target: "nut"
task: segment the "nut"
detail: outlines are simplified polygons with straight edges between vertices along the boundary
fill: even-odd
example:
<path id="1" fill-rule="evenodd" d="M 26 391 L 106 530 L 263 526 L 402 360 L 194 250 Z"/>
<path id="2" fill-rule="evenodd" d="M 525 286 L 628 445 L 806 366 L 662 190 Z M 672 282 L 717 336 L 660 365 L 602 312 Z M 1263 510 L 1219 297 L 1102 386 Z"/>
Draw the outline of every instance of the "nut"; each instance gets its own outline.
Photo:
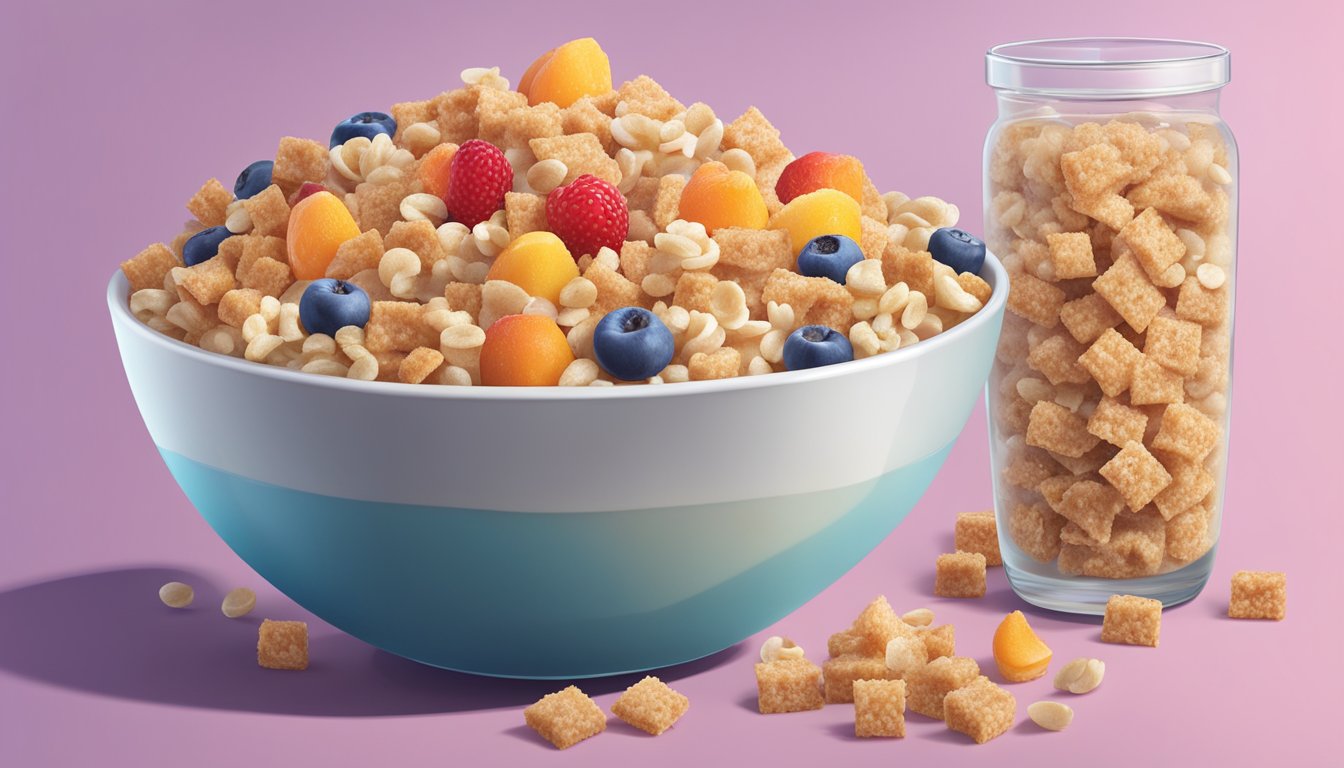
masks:
<path id="1" fill-rule="evenodd" d="M 173 581 L 165 584 L 159 589 L 159 599 L 167 606 L 173 608 L 185 608 L 193 602 L 194 596 L 194 589 L 185 583 Z"/>
<path id="2" fill-rule="evenodd" d="M 240 587 L 230 591 L 225 597 L 221 605 L 222 613 L 229 618 L 238 618 L 251 612 L 256 605 L 256 596 L 253 590 L 244 587 Z"/>
<path id="3" fill-rule="evenodd" d="M 1053 701 L 1038 701 L 1028 706 L 1027 712 L 1032 721 L 1042 728 L 1053 731 L 1061 731 L 1069 725 L 1073 718 L 1073 710 L 1065 704 Z"/>

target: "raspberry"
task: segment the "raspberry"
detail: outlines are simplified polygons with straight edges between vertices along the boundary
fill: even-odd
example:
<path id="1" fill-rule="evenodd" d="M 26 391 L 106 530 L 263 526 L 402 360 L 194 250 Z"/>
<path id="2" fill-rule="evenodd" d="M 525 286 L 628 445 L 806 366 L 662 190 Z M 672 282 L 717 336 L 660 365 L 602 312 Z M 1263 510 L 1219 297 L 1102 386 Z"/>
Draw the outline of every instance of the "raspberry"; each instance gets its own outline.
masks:
<path id="1" fill-rule="evenodd" d="M 547 197 L 546 214 L 549 228 L 564 242 L 574 259 L 586 254 L 596 254 L 600 248 L 607 247 L 619 251 L 628 233 L 629 213 L 626 200 L 619 190 L 607 182 L 585 173 L 569 184 L 552 190 Z"/>
<path id="2" fill-rule="evenodd" d="M 474 139 L 461 144 L 450 163 L 448 190 L 443 199 L 452 219 L 470 227 L 487 220 L 497 211 L 503 208 L 505 193 L 512 191 L 514 172 L 502 151 L 488 142 Z"/>

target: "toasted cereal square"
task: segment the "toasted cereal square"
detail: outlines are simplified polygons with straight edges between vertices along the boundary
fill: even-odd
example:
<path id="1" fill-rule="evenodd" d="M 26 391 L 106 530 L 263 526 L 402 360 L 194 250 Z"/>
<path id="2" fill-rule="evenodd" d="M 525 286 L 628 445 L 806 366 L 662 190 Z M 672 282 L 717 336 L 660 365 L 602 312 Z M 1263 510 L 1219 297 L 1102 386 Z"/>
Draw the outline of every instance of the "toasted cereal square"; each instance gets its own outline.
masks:
<path id="1" fill-rule="evenodd" d="M 267 258 L 279 262 L 287 263 L 287 245 L 284 239 L 278 237 L 253 234 L 242 238 L 241 252 L 238 257 L 238 262 L 236 266 L 236 275 L 240 282 L 246 283 L 253 265 L 263 258 Z M 229 238 L 224 243 L 232 243 L 235 238 Z"/>
<path id="2" fill-rule="evenodd" d="M 827 704 L 854 702 L 854 683 L 858 680 L 876 680 L 897 679 L 898 675 L 887 667 L 884 656 L 862 655 L 844 655 L 826 660 L 822 665 L 825 700 Z"/>
<path id="3" fill-rule="evenodd" d="M 445 296 L 449 305 L 449 309 L 456 311 L 466 311 L 474 318 L 479 316 L 482 300 L 482 286 L 478 284 L 455 282 L 449 282 L 445 288 Z"/>
<path id="4" fill-rule="evenodd" d="M 866 259 L 880 259 L 887 246 L 887 232 L 885 224 L 864 214 L 861 218 L 861 231 L 860 248 Z"/>
<path id="5" fill-rule="evenodd" d="M 378 301 L 391 301 L 395 299 L 386 285 L 383 284 L 376 269 L 368 269 L 358 272 L 346 279 L 348 282 L 361 288 L 368 294 L 371 302 Z"/>
<path id="6" fill-rule="evenodd" d="M 1228 318 L 1229 296 L 1229 287 L 1225 284 L 1214 290 L 1206 289 L 1195 276 L 1190 276 L 1180 285 L 1175 311 L 1180 319 L 1195 322 L 1207 328 L 1213 328 L 1224 324 Z"/>
<path id="7" fill-rule="evenodd" d="M 715 285 L 719 282 L 717 278 L 707 272 L 696 271 L 692 272 L 683 272 L 677 281 L 672 304 L 683 307 L 689 311 L 694 310 L 707 313 L 711 311 L 710 298 Z"/>
<path id="8" fill-rule="evenodd" d="M 912 251 L 896 244 L 889 244 L 883 253 L 882 258 L 884 279 L 887 285 L 894 285 L 898 282 L 905 282 L 912 291 L 918 291 L 928 296 L 933 296 L 934 262 L 930 253 L 926 251 Z"/>
<path id="9" fill-rule="evenodd" d="M 828 639 L 828 656 L 834 658 L 845 655 L 864 655 L 867 650 L 867 642 L 864 636 L 853 630 L 849 629 L 830 635 Z"/>
<path id="10" fill-rule="evenodd" d="M 780 139 L 780 133 L 756 107 L 752 106 L 739 117 L 725 126 L 723 139 L 721 145 L 723 149 L 741 148 L 753 158 L 758 168 L 788 159 L 792 160 L 792 155 Z"/>
<path id="11" fill-rule="evenodd" d="M 329 152 L 327 147 L 315 141 L 287 136 L 281 138 L 274 161 L 272 176 L 274 183 L 280 187 L 286 197 L 296 191 L 305 182 L 322 182 L 327 175 L 329 163 Z"/>
<path id="12" fill-rule="evenodd" d="M 984 556 L 987 566 L 1001 566 L 1002 562 L 994 513 L 992 511 L 959 513 L 956 519 L 954 530 L 955 549 L 960 552 L 978 553 Z"/>
<path id="13" fill-rule="evenodd" d="M 1190 562 L 1205 554 L 1211 547 L 1212 543 L 1208 536 L 1211 513 L 1211 509 L 1201 504 L 1193 507 L 1169 519 L 1166 526 L 1166 556 L 1179 563 Z"/>
<path id="14" fill-rule="evenodd" d="M 1103 545 L 1089 540 L 1084 546 L 1074 542 L 1064 542 L 1059 553 L 1058 566 L 1061 573 L 1113 579 L 1132 578 L 1155 574 L 1162 566 L 1166 545 L 1166 525 L 1161 516 L 1155 512 L 1146 511 L 1138 514 L 1119 514 L 1113 521 L 1110 540 Z"/>
<path id="15" fill-rule="evenodd" d="M 1012 506 L 1009 516 L 1009 534 L 1015 544 L 1025 553 L 1039 562 L 1050 562 L 1058 556 L 1060 549 L 1059 534 L 1067 521 L 1044 503 L 1037 502 L 1033 504 L 1016 503 Z"/>
<path id="16" fill-rule="evenodd" d="M 1058 472 L 1058 465 L 1050 458 L 1049 454 L 1041 449 L 1024 445 L 1014 450 L 1005 463 L 1002 475 L 1005 481 L 1011 485 L 1029 490 L 1036 490 L 1040 483 Z"/>
<path id="17" fill-rule="evenodd" d="M 634 186 L 626 195 L 628 207 L 631 213 L 642 211 L 648 214 L 652 219 L 660 183 L 664 176 L 655 177 L 643 176 L 635 182 Z M 679 191 L 677 197 L 679 203 Z"/>
<path id="18" fill-rule="evenodd" d="M 547 229 L 546 208 L 546 200 L 544 196 L 529 193 L 507 192 L 505 196 L 505 217 L 510 239 L 515 239 L 525 233 Z"/>
<path id="19" fill-rule="evenodd" d="M 527 148 L 532 139 L 553 137 L 565 134 L 561 109 L 555 104 L 547 102 L 532 106 L 520 106 L 512 109 L 507 113 L 501 148 Z M 602 144 L 604 154 L 607 146 Z"/>
<path id="20" fill-rule="evenodd" d="M 1058 512 L 1063 502 L 1064 495 L 1072 485 L 1078 482 L 1078 478 L 1072 474 L 1065 474 L 1051 477 L 1043 481 L 1039 486 L 1039 491 L 1050 508 Z"/>
<path id="21" fill-rule="evenodd" d="M 620 254 L 620 272 L 633 283 L 640 284 L 649 273 L 649 263 L 653 256 L 655 250 L 651 243 L 640 240 L 628 240 L 623 243 Z"/>
<path id="22" fill-rule="evenodd" d="M 1105 394 L 1110 397 L 1117 397 L 1131 386 L 1135 370 L 1144 358 L 1142 352 L 1113 328 L 1107 328 L 1079 359 L 1079 364 L 1090 373 Z"/>
<path id="23" fill-rule="evenodd" d="M 660 230 L 665 230 L 670 223 L 680 218 L 680 199 L 687 181 L 685 177 L 675 174 L 668 174 L 659 178 L 657 190 L 652 213 L 654 222 Z"/>
<path id="24" fill-rule="evenodd" d="M 855 706 L 855 735 L 860 738 L 877 737 L 904 738 L 905 734 L 905 701 L 906 685 L 904 680 L 856 680 L 853 684 L 853 698 Z"/>
<path id="25" fill-rule="evenodd" d="M 1142 443 L 1131 441 L 1124 445 L 1119 453 L 1098 471 L 1120 493 L 1131 510 L 1137 512 L 1147 505 L 1165 488 L 1172 482 L 1172 477 L 1158 459 L 1154 457 Z"/>
<path id="26" fill-rule="evenodd" d="M 597 704 L 578 688 L 572 685 L 558 692 L 548 694 L 524 710 L 524 716 L 526 724 L 559 749 L 565 749 L 602 732 L 606 727 L 606 717 Z"/>
<path id="27" fill-rule="evenodd" d="M 674 98 L 658 83 L 646 75 L 642 75 L 624 83 L 615 92 L 616 103 L 625 102 L 625 113 L 633 113 L 646 115 L 660 121 L 665 121 L 679 113 L 685 111 L 686 107 Z"/>
<path id="28" fill-rule="evenodd" d="M 1152 441 L 1152 447 L 1157 450 L 1176 454 L 1200 462 L 1214 449 L 1221 437 L 1221 429 L 1217 422 L 1190 405 L 1176 403 L 1168 406 L 1163 413 L 1160 429 Z"/>
<path id="29" fill-rule="evenodd" d="M 880 656 L 884 654 L 888 643 L 895 637 L 913 637 L 913 630 L 894 611 L 885 597 L 880 595 L 867 606 L 854 621 L 851 630 L 863 638 L 864 643 L 861 653 L 870 656 Z"/>
<path id="30" fill-rule="evenodd" d="M 1253 619 L 1284 620 L 1286 613 L 1286 575 L 1281 572 L 1239 571 L 1233 575 L 1228 615 L 1230 618 Z"/>
<path id="31" fill-rule="evenodd" d="M 825 705 L 822 693 L 822 669 L 812 662 L 804 658 L 779 660 L 767 663 L 756 663 L 755 668 L 758 691 L 758 709 L 763 714 L 797 712 L 820 709 Z"/>
<path id="32" fill-rule="evenodd" d="M 645 295 L 638 284 L 632 282 L 618 272 L 611 269 L 598 261 L 594 261 L 582 275 L 597 285 L 598 297 L 590 308 L 592 314 L 601 315 L 620 307 L 629 306 L 643 306 L 647 304 Z"/>
<path id="33" fill-rule="evenodd" d="M 626 236 L 627 240 L 633 241 L 637 240 L 652 244 L 657 233 L 658 229 L 650 214 L 644 210 L 630 209 L 628 231 Z"/>
<path id="34" fill-rule="evenodd" d="M 528 107 L 528 97 L 516 91 L 484 88 L 476 95 L 475 114 L 478 138 L 502 148 L 506 146 L 506 134 L 516 111 Z M 554 113 L 556 130 L 559 129 L 558 111 Z"/>
<path id="35" fill-rule="evenodd" d="M 995 416 L 999 431 L 1011 435 L 1020 435 L 1024 434 L 1029 425 L 1029 418 L 1033 404 L 1013 392 L 1000 401 Z"/>
<path id="36" fill-rule="evenodd" d="M 1028 274 L 1040 276 L 1044 267 L 1047 275 L 1054 265 L 1050 262 L 1050 251 L 1046 245 L 1032 240 L 1020 239 L 1013 242 L 1013 249 L 1021 256 L 1024 269 Z M 1053 280 L 1055 278 L 1051 277 L 1047 279 Z"/>
<path id="37" fill-rule="evenodd" d="M 1060 308 L 1060 321 L 1074 338 L 1081 343 L 1089 344 L 1096 340 L 1106 330 L 1115 327 L 1122 319 L 1099 294 L 1090 293 L 1082 297 L 1066 303 Z"/>
<path id="38" fill-rule="evenodd" d="M 397 379 L 403 383 L 420 384 L 444 362 L 444 355 L 436 348 L 425 347 L 421 346 L 414 349 L 401 361 L 397 371 Z"/>
<path id="39" fill-rule="evenodd" d="M 1162 603 L 1158 600 L 1129 595 L 1112 595 L 1107 601 L 1101 633 L 1102 642 L 1158 647 L 1162 612 Z"/>
<path id="40" fill-rule="evenodd" d="M 443 142 L 458 144 L 477 137 L 479 132 L 477 120 L 477 108 L 480 94 L 487 89 L 478 85 L 460 88 L 444 92 L 432 100 Z"/>
<path id="41" fill-rule="evenodd" d="M 967 272 L 961 272 L 956 278 L 958 283 L 962 289 L 973 296 L 983 304 L 987 303 L 992 294 L 992 290 L 988 283 L 977 275 Z"/>
<path id="42" fill-rule="evenodd" d="M 1215 203 L 1198 179 L 1190 175 L 1177 173 L 1156 176 L 1130 189 L 1125 195 L 1136 208 L 1154 209 L 1174 217 L 1188 221 L 1197 221 L 1207 218 L 1215 207 Z"/>
<path id="43" fill-rule="evenodd" d="M 429 273 L 437 261 L 447 256 L 439 239 L 434 225 L 425 219 L 415 221 L 398 221 L 392 224 L 389 230 L 384 234 L 383 245 L 384 249 L 405 248 L 414 252 L 420 258 L 422 273 Z"/>
<path id="44" fill-rule="evenodd" d="M 656 676 L 646 676 L 637 683 L 627 688 L 614 703 L 610 711 L 621 720 L 654 736 L 660 735 L 677 722 L 689 708 L 689 698 L 671 688 Z"/>
<path id="45" fill-rule="evenodd" d="M 1148 418 L 1144 412 L 1126 405 L 1111 397 L 1107 396 L 1102 398 L 1088 420 L 1087 428 L 1088 432 L 1119 448 L 1132 441 L 1142 443 L 1146 430 Z"/>
<path id="46" fill-rule="evenodd" d="M 376 380 L 384 382 L 399 382 L 398 375 L 401 364 L 409 353 L 397 351 L 387 351 L 374 353 L 379 365 L 378 374 Z"/>
<path id="47" fill-rule="evenodd" d="M 275 621 L 265 618 L 259 627 L 257 651 L 258 664 L 263 668 L 285 670 L 305 670 L 309 665 L 308 643 L 308 628 L 306 623 L 301 621 Z"/>
<path id="48" fill-rule="evenodd" d="M 722 347 L 710 353 L 698 352 L 692 355 L 688 361 L 688 371 L 690 380 L 695 381 L 724 379 L 737 376 L 741 365 L 741 355 L 737 349 L 730 347 Z"/>
<path id="49" fill-rule="evenodd" d="M 1071 204 L 1072 209 L 1079 213 L 1091 217 L 1112 230 L 1118 230 L 1124 227 L 1134 217 L 1134 207 L 1126 198 L 1118 194 L 1107 194 L 1096 198 L 1088 199 L 1074 199 Z"/>
<path id="50" fill-rule="evenodd" d="M 575 134 L 531 139 L 528 144 L 538 160 L 557 159 L 565 163 L 568 171 L 562 183 L 569 184 L 582 174 L 590 174 L 613 185 L 619 184 L 621 175 L 615 160 L 608 156 L 598 137 L 591 134 Z"/>
<path id="51" fill-rule="evenodd" d="M 736 228 L 719 228 L 711 237 L 720 245 L 720 260 L 710 271 L 718 278 L 735 280 L 742 286 L 747 298 L 747 303 L 753 319 L 763 319 L 765 315 L 765 306 L 760 297 L 766 281 L 775 269 L 792 269 L 795 261 L 786 232 L 782 230 L 775 230 Z"/>
<path id="52" fill-rule="evenodd" d="M 438 348 L 439 335 L 424 319 L 423 305 L 412 302 L 390 301 L 374 301 L 372 306 L 369 320 L 365 327 L 365 347 L 372 353 L 395 352 L 409 353 L 419 347 Z"/>
<path id="53" fill-rule="evenodd" d="M 1169 521 L 1176 516 L 1199 505 L 1214 489 L 1216 482 L 1214 477 L 1203 465 L 1201 461 L 1193 460 L 1177 454 L 1169 454 L 1162 457 L 1162 463 L 1172 477 L 1172 482 L 1153 499 L 1160 514 Z"/>
<path id="54" fill-rule="evenodd" d="M 1080 528 L 1092 541 L 1103 544 L 1109 542 L 1114 519 L 1124 508 L 1124 500 L 1116 490 L 1104 484 L 1091 480 L 1082 480 L 1075 483 L 1066 490 L 1061 499 L 1057 511 L 1061 515 Z"/>
<path id="55" fill-rule="evenodd" d="M 950 623 L 936 627 L 915 627 L 915 635 L 924 645 L 926 661 L 930 661 L 942 657 L 949 657 L 955 655 L 955 628 Z"/>
<path id="56" fill-rule="evenodd" d="M 607 153 L 614 155 L 619 147 L 613 139 L 611 132 L 612 117 L 604 113 L 596 106 L 592 97 L 582 97 L 561 111 L 562 129 L 564 134 L 579 134 L 586 133 L 596 135 Z"/>
<path id="57" fill-rule="evenodd" d="M 1129 178 L 1134 168 L 1124 161 L 1119 150 L 1107 143 L 1097 143 L 1080 150 L 1063 153 L 1058 160 L 1068 193 L 1075 199 L 1094 199 L 1120 191 Z"/>
<path id="58" fill-rule="evenodd" d="M 1030 348 L 1028 363 L 1031 368 L 1045 375 L 1052 385 L 1070 384 L 1081 384 L 1090 381 L 1088 371 L 1079 364 L 1079 359 L 1086 349 L 1069 335 L 1064 333 L 1055 333 Z"/>
<path id="59" fill-rule="evenodd" d="M 122 262 L 120 266 L 128 281 L 131 293 L 140 290 L 150 288 L 159 289 L 163 288 L 166 278 L 173 268 L 182 266 L 181 262 L 169 247 L 162 243 L 154 243 L 132 258 Z"/>
<path id="60" fill-rule="evenodd" d="M 238 287 L 233 271 L 225 259 L 213 257 L 203 262 L 183 270 L 184 274 L 179 285 L 191 294 L 198 303 L 204 305 L 217 304 L 224 295 Z"/>
<path id="61" fill-rule="evenodd" d="M 1119 231 L 1118 235 L 1129 247 L 1135 258 L 1151 280 L 1157 281 L 1169 267 L 1177 263 L 1184 257 L 1186 249 L 1183 242 L 1166 223 L 1155 208 L 1147 208 Z"/>
<path id="62" fill-rule="evenodd" d="M 384 252 L 383 239 L 376 230 L 370 230 L 356 237 L 346 241 L 339 246 L 325 273 L 326 277 L 345 280 L 362 271 L 369 269 L 377 269 Z"/>
<path id="63" fill-rule="evenodd" d="M 281 187 L 276 184 L 271 185 L 242 203 L 253 225 L 252 233 L 256 235 L 283 237 L 287 231 L 290 209 L 286 196 Z"/>
<path id="64" fill-rule="evenodd" d="M 943 701 L 944 717 L 949 729 L 968 735 L 978 744 L 983 744 L 1006 732 L 1014 722 L 1016 710 L 1016 701 L 1013 695 L 984 676 L 980 676 L 971 683 L 948 693 Z"/>
<path id="65" fill-rule="evenodd" d="M 1053 401 L 1042 400 L 1037 402 L 1032 408 L 1025 440 L 1028 445 L 1043 448 L 1059 455 L 1076 458 L 1084 455 L 1098 444 L 1099 439 L 1087 431 L 1085 419 Z"/>
<path id="66" fill-rule="evenodd" d="M 1082 232 L 1068 232 L 1047 234 L 1050 259 L 1054 267 L 1055 278 L 1061 280 L 1096 276 L 1097 272 L 1089 234 Z"/>
<path id="67" fill-rule="evenodd" d="M 187 209 L 203 224 L 208 227 L 218 226 L 225 223 L 226 215 L 226 209 L 233 200 L 233 195 L 215 178 L 211 178 L 198 190 L 186 204 Z"/>
<path id="68" fill-rule="evenodd" d="M 410 180 L 403 178 L 376 184 L 365 182 L 358 185 L 355 189 L 359 228 L 364 231 L 374 229 L 385 235 L 390 232 L 393 225 L 401 220 L 400 205 L 410 190 Z"/>
<path id="69" fill-rule="evenodd" d="M 947 694 L 970 683 L 980 676 L 979 666 L 973 658 L 953 656 L 938 658 L 906 674 L 905 680 L 907 687 L 907 702 L 910 710 L 935 719 L 944 720 L 944 700 Z"/>
<path id="70" fill-rule="evenodd" d="M 762 290 L 762 303 L 774 301 L 780 304 L 789 303 L 794 311 L 798 325 L 823 324 L 846 335 L 854 321 L 852 311 L 854 298 L 845 287 L 824 277 L 806 277 L 786 269 L 775 269 L 767 279 Z"/>
<path id="71" fill-rule="evenodd" d="M 880 193 L 869 176 L 865 172 L 863 181 L 860 204 L 863 215 L 875 219 L 885 227 L 888 223 L 889 211 Z"/>
<path id="72" fill-rule="evenodd" d="M 1113 457 L 1118 450 L 1106 443 L 1099 441 L 1095 447 L 1080 457 L 1071 457 L 1052 453 L 1051 457 L 1076 478 L 1076 476 L 1094 473 Z"/>
<path id="73" fill-rule="evenodd" d="M 1199 324 L 1165 316 L 1158 316 L 1151 322 L 1145 335 L 1144 355 L 1167 369 L 1186 377 L 1194 375 L 1199 367 L 1202 328 Z"/>
<path id="74" fill-rule="evenodd" d="M 1059 319 L 1060 311 L 1066 299 L 1065 293 L 1059 288 L 1032 275 L 1022 272 L 1011 273 L 1007 305 L 1008 309 L 1018 315 L 1031 321 L 1037 325 L 1048 328 L 1054 327 Z"/>
<path id="75" fill-rule="evenodd" d="M 288 263 L 266 256 L 262 256 L 252 263 L 240 281 L 243 288 L 254 288 L 269 296 L 279 297 L 295 280 Z"/>
<path id="76" fill-rule="evenodd" d="M 1134 331 L 1143 332 L 1166 304 L 1166 299 L 1160 290 L 1150 282 L 1144 272 L 1131 254 L 1125 253 L 1116 259 L 1109 269 L 1094 281 L 1093 287 Z"/>
<path id="77" fill-rule="evenodd" d="M 262 295 L 260 291 L 253 289 L 239 288 L 227 292 L 220 300 L 218 304 L 218 314 L 220 322 L 240 330 L 244 322 L 248 317 L 259 312 Z"/>
<path id="78" fill-rule="evenodd" d="M 983 597 L 986 591 L 986 559 L 983 554 L 975 553 L 958 552 L 951 554 L 942 554 L 937 557 L 934 594 L 941 597 L 964 598 L 972 598 Z"/>
<path id="79" fill-rule="evenodd" d="M 395 121 L 397 128 L 392 140 L 400 145 L 405 129 L 413 124 L 423 122 L 436 122 L 437 116 L 437 110 L 433 100 L 394 103 L 388 111 Z"/>
<path id="80" fill-rule="evenodd" d="M 758 165 L 756 169 L 755 182 L 765 201 L 767 212 L 772 216 L 784 207 L 776 191 L 778 180 L 792 158 L 791 154 L 780 155 L 780 158 L 765 165 Z"/>

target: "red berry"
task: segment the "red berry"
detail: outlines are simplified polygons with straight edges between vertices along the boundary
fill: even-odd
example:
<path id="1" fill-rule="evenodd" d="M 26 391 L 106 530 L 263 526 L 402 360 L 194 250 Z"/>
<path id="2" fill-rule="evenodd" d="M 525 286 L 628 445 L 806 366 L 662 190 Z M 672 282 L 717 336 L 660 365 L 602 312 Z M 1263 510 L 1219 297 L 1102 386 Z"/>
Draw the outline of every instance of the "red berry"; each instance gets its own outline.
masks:
<path id="1" fill-rule="evenodd" d="M 497 211 L 503 208 L 505 194 L 512 190 L 514 173 L 511 166 L 502 151 L 485 140 L 474 139 L 461 144 L 450 162 L 448 188 L 444 201 L 452 219 L 470 227 L 487 220 Z"/>
<path id="2" fill-rule="evenodd" d="M 619 252 L 628 234 L 629 212 L 626 199 L 618 189 L 607 182 L 585 173 L 569 184 L 556 188 L 549 193 L 546 204 L 547 223 L 552 232 L 562 240 L 574 258 L 589 254 L 595 254 L 604 246 Z"/>

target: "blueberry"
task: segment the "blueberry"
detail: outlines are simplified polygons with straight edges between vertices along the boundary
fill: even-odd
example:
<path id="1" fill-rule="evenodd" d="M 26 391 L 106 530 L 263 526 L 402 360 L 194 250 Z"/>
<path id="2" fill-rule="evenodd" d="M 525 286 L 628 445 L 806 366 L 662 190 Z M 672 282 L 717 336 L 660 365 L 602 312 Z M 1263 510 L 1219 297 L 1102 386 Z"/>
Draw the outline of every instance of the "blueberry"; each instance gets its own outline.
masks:
<path id="1" fill-rule="evenodd" d="M 273 161 L 267 160 L 260 160 L 248 165 L 238 176 L 234 186 L 234 197 L 240 200 L 251 198 L 271 185 L 272 179 Z"/>
<path id="2" fill-rule="evenodd" d="M 822 235 L 811 240 L 806 244 L 798 256 L 797 263 L 798 270 L 802 275 L 810 277 L 825 277 L 844 285 L 848 269 L 865 258 L 859 246 L 853 239 L 843 235 Z"/>
<path id="3" fill-rule="evenodd" d="M 330 140 L 330 147 L 334 147 L 356 137 L 364 137 L 371 140 L 379 134 L 394 135 L 397 127 L 395 119 L 385 113 L 377 112 L 361 112 L 339 123 L 333 131 Z"/>
<path id="4" fill-rule="evenodd" d="M 788 370 L 793 371 L 829 365 L 853 360 L 853 351 L 852 346 L 847 338 L 834 329 L 821 325 L 808 325 L 793 331 L 787 338 L 783 347 L 783 360 Z"/>
<path id="5" fill-rule="evenodd" d="M 939 228 L 930 236 L 928 249 L 934 259 L 954 269 L 957 273 L 968 272 L 978 275 L 983 265 L 986 254 L 986 247 L 984 242 L 963 230 L 952 228 Z"/>
<path id="6" fill-rule="evenodd" d="M 233 234 L 223 225 L 208 228 L 197 233 L 190 237 L 183 246 L 183 260 L 186 266 L 194 266 L 212 258 L 217 254 L 220 243 Z"/>
<path id="7" fill-rule="evenodd" d="M 672 333 L 661 320 L 648 310 L 640 307 L 625 307 L 607 313 L 595 328 L 593 336 L 594 354 L 599 365 L 615 378 L 626 381 L 635 381 L 647 379 L 661 372 L 672 360 L 675 347 Z"/>
<path id="8" fill-rule="evenodd" d="M 306 289 L 300 299 L 299 313 L 302 325 L 309 334 L 322 333 L 333 337 L 340 328 L 347 326 L 363 327 L 369 321 L 371 306 L 370 298 L 365 291 L 353 283 L 330 278 L 315 279 Z"/>

